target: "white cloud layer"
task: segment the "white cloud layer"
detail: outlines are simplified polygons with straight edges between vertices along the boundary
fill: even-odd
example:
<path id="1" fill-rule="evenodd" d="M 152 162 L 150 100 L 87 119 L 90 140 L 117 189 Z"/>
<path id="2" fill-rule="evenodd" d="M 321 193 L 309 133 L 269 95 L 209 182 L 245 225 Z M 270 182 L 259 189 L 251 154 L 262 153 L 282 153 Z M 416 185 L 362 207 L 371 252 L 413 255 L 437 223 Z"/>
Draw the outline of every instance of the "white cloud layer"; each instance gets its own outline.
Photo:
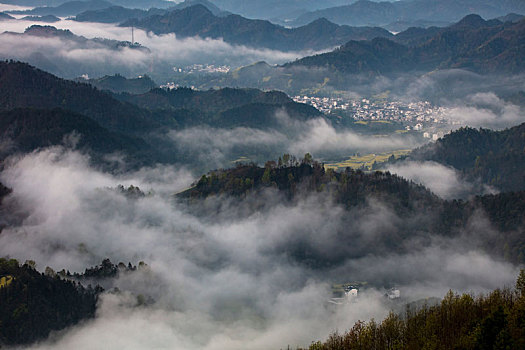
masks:
<path id="1" fill-rule="evenodd" d="M 0 236 L 0 256 L 8 255 L 22 261 L 32 258 L 41 270 L 48 265 L 56 270 L 64 268 L 79 272 L 109 256 L 114 262 L 146 261 L 151 268 L 120 278 L 116 283 L 124 294 L 103 294 L 96 318 L 55 335 L 35 348 L 44 349 L 102 349 L 261 349 L 306 346 L 313 340 L 322 339 L 334 329 L 345 330 L 358 320 L 382 319 L 392 306 L 382 295 L 380 281 L 397 282 L 407 300 L 424 296 L 441 296 L 449 289 L 478 292 L 510 284 L 515 278 L 516 268 L 506 263 L 495 261 L 485 254 L 473 250 L 475 238 L 487 225 L 456 239 L 434 238 L 426 245 L 416 245 L 407 253 L 373 251 L 378 244 L 401 228 L 403 221 L 385 204 L 372 201 L 363 208 L 348 212 L 321 197 L 308 197 L 291 204 L 281 202 L 277 193 L 271 191 L 247 198 L 240 203 L 224 198 L 207 200 L 203 206 L 191 207 L 173 202 L 172 194 L 188 186 L 192 179 L 185 171 L 168 167 L 142 170 L 131 174 L 114 176 L 91 169 L 86 158 L 75 152 L 55 147 L 10 160 L 0 175 L 0 181 L 13 189 L 13 195 L 6 199 L 6 204 L 21 209 L 23 221 L 6 228 Z M 293 262 L 286 250 L 300 242 L 314 248 L 317 253 L 325 256 L 336 255 L 343 246 L 350 250 L 342 265 L 318 270 Z M 366 279 L 377 286 L 359 294 L 357 302 L 334 307 L 327 304 L 331 283 Z M 119 185 L 135 185 L 154 194 L 134 201 L 111 189 Z M 150 306 L 135 307 L 135 296 L 139 293 L 151 296 L 156 302 Z M 260 210 L 250 211 L 254 203 L 266 203 Z"/>

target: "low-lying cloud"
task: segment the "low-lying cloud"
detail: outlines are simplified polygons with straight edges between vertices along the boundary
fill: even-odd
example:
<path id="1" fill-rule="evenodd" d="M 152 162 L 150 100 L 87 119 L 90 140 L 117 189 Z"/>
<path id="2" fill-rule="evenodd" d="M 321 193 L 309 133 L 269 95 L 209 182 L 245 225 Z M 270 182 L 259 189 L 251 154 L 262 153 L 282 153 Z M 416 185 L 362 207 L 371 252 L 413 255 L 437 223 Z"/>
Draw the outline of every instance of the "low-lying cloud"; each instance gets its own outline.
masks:
<path id="1" fill-rule="evenodd" d="M 245 198 L 240 201 L 222 197 L 207 200 L 202 206 L 174 202 L 171 195 L 189 186 L 193 177 L 183 170 L 171 167 L 147 168 L 125 175 L 110 175 L 90 168 L 88 158 L 78 153 L 58 146 L 9 160 L 0 176 L 0 181 L 13 189 L 13 194 L 4 201 L 7 206 L 23 209 L 22 221 L 5 228 L 0 236 L 0 256 L 35 260 L 39 269 L 50 266 L 56 270 L 80 271 L 108 257 L 113 261 L 147 261 L 149 268 L 134 275 L 120 277 L 114 284 L 124 291 L 119 294 L 103 294 L 96 318 L 55 335 L 36 347 L 44 349 L 136 348 L 209 349 L 262 349 L 304 346 L 336 329 L 345 330 L 358 320 L 382 319 L 393 305 L 383 296 L 385 283 L 397 284 L 406 300 L 430 296 L 440 297 L 448 289 L 479 292 L 510 284 L 515 279 L 516 267 L 496 261 L 476 249 L 471 238 L 427 238 L 423 244 L 417 239 L 405 243 L 410 250 L 388 251 L 383 238 L 398 234 L 410 218 L 399 218 L 393 209 L 383 203 L 371 200 L 364 207 L 347 211 L 318 193 L 288 204 L 274 190 Z M 369 281 L 372 288 L 360 292 L 355 302 L 336 306 L 327 303 L 331 284 L 356 280 Z M 295 260 L 293 252 L 300 252 L 305 246 L 320 257 L 337 256 L 340 262 L 332 267 L 314 268 Z M 152 194 L 132 200 L 112 189 L 119 185 L 135 185 Z M 139 292 L 155 299 L 154 305 L 136 307 L 135 297 Z M 260 210 L 251 204 L 266 201 Z M 254 135 L 254 139 L 266 140 L 267 135 Z"/>
<path id="2" fill-rule="evenodd" d="M 301 157 L 306 153 L 311 153 L 317 158 L 330 160 L 344 158 L 356 152 L 382 152 L 400 149 L 409 149 L 422 144 L 420 139 L 399 135 L 383 136 L 361 135 L 349 129 L 338 130 L 325 119 L 317 118 L 306 121 L 300 121 L 292 119 L 283 111 L 278 111 L 275 116 L 278 125 L 274 128 L 258 129 L 246 127 L 227 128 L 213 128 L 204 126 L 172 131 L 169 136 L 179 150 L 189 155 L 190 159 L 199 164 L 206 164 L 209 168 L 227 167 L 232 161 L 241 156 L 249 157 L 253 161 L 262 163 L 270 159 L 276 159 L 285 152 Z"/>
<path id="3" fill-rule="evenodd" d="M 456 199 L 468 197 L 475 191 L 475 185 L 464 180 L 456 169 L 431 161 L 422 162 L 407 161 L 390 165 L 386 168 L 391 172 L 425 186 L 439 196 L 445 199 Z M 494 189 L 484 186 L 482 193 L 495 193 Z"/>
<path id="4" fill-rule="evenodd" d="M 503 100 L 491 92 L 487 93 L 477 93 L 469 96 L 464 100 L 462 104 L 458 104 L 446 109 L 445 117 L 450 120 L 458 122 L 462 125 L 467 125 L 473 127 L 482 127 L 496 129 L 501 129 L 520 124 L 525 122 L 525 111 L 521 107 Z"/>
<path id="5" fill-rule="evenodd" d="M 195 64 L 205 64 L 228 65 L 235 67 L 263 60 L 272 64 L 283 63 L 315 52 L 312 51 L 298 52 L 282 52 L 263 48 L 259 49 L 238 45 L 231 45 L 219 39 L 205 39 L 197 37 L 185 38 L 177 38 L 175 34 L 155 35 L 135 28 L 135 41 L 150 49 L 150 53 L 138 50 L 122 49 L 116 50 L 98 45 L 88 45 L 65 39 L 41 38 L 0 36 L 0 57 L 24 60 L 64 77 L 77 77 L 86 73 L 94 77 L 102 75 L 119 73 L 127 75 L 135 75 L 147 73 L 154 76 L 161 83 L 172 72 L 172 68 Z M 62 19 L 62 21 L 51 24 L 60 29 L 68 29 L 76 35 L 83 36 L 89 39 L 102 38 L 123 41 L 131 41 L 131 29 L 119 27 L 113 24 L 82 22 Z M 28 27 L 34 24 L 42 25 L 42 23 L 22 20 L 8 20 L 2 22 L 2 30 L 21 33 Z M 56 67 L 43 65 L 42 61 L 50 61 L 55 63 Z M 36 54 L 44 57 L 35 57 Z"/>

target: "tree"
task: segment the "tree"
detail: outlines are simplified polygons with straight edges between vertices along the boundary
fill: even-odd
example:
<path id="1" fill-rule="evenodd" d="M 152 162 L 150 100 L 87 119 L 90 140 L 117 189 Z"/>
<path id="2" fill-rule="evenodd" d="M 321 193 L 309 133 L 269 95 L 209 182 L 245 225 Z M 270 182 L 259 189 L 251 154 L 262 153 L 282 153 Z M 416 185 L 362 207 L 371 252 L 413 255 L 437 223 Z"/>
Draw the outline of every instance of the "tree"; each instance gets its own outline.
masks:
<path id="1" fill-rule="evenodd" d="M 517 291 L 520 295 L 521 296 L 525 295 L 525 269 L 521 269 L 516 282 L 516 289 Z"/>
<path id="2" fill-rule="evenodd" d="M 306 153 L 304 156 L 303 160 L 303 164 L 311 165 L 313 161 L 313 158 L 311 154 L 310 153 Z"/>

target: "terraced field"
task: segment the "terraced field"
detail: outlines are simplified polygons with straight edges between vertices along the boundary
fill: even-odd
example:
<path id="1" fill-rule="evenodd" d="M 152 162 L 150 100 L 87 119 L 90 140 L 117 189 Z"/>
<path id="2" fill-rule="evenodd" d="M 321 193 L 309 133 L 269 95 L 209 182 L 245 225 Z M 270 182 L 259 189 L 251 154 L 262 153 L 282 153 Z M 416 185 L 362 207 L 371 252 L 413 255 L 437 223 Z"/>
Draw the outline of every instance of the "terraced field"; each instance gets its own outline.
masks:
<path id="1" fill-rule="evenodd" d="M 334 170 L 347 168 L 348 167 L 356 169 L 372 170 L 373 163 L 379 164 L 385 162 L 392 156 L 397 159 L 410 153 L 411 149 L 405 149 L 403 150 L 397 150 L 389 152 L 381 153 L 376 153 L 364 155 L 355 155 L 341 162 L 325 163 L 325 169 L 334 169 Z"/>

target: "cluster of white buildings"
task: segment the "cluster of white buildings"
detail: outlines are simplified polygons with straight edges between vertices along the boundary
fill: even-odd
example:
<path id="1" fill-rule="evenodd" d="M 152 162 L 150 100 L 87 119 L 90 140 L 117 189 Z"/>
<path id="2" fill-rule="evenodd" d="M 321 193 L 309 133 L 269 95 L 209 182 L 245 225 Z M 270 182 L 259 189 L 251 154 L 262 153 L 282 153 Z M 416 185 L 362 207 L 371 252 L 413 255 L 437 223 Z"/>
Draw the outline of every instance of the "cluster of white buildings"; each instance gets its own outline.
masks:
<path id="1" fill-rule="evenodd" d="M 418 124 L 423 122 L 430 123 L 445 123 L 446 108 L 441 107 L 434 107 L 428 101 L 424 101 L 412 103 L 405 103 L 397 101 L 393 102 L 374 102 L 365 98 L 357 100 L 345 100 L 341 98 L 337 98 L 306 96 L 296 96 L 292 98 L 296 102 L 308 104 L 327 114 L 343 111 L 350 115 L 356 120 L 384 120 L 406 122 L 417 122 Z"/>
<path id="2" fill-rule="evenodd" d="M 186 73 L 190 74 L 197 73 L 228 73 L 232 67 L 224 65 L 220 66 L 216 66 L 212 64 L 195 64 L 183 68 L 179 67 L 173 67 L 173 71 L 177 73 Z"/>

